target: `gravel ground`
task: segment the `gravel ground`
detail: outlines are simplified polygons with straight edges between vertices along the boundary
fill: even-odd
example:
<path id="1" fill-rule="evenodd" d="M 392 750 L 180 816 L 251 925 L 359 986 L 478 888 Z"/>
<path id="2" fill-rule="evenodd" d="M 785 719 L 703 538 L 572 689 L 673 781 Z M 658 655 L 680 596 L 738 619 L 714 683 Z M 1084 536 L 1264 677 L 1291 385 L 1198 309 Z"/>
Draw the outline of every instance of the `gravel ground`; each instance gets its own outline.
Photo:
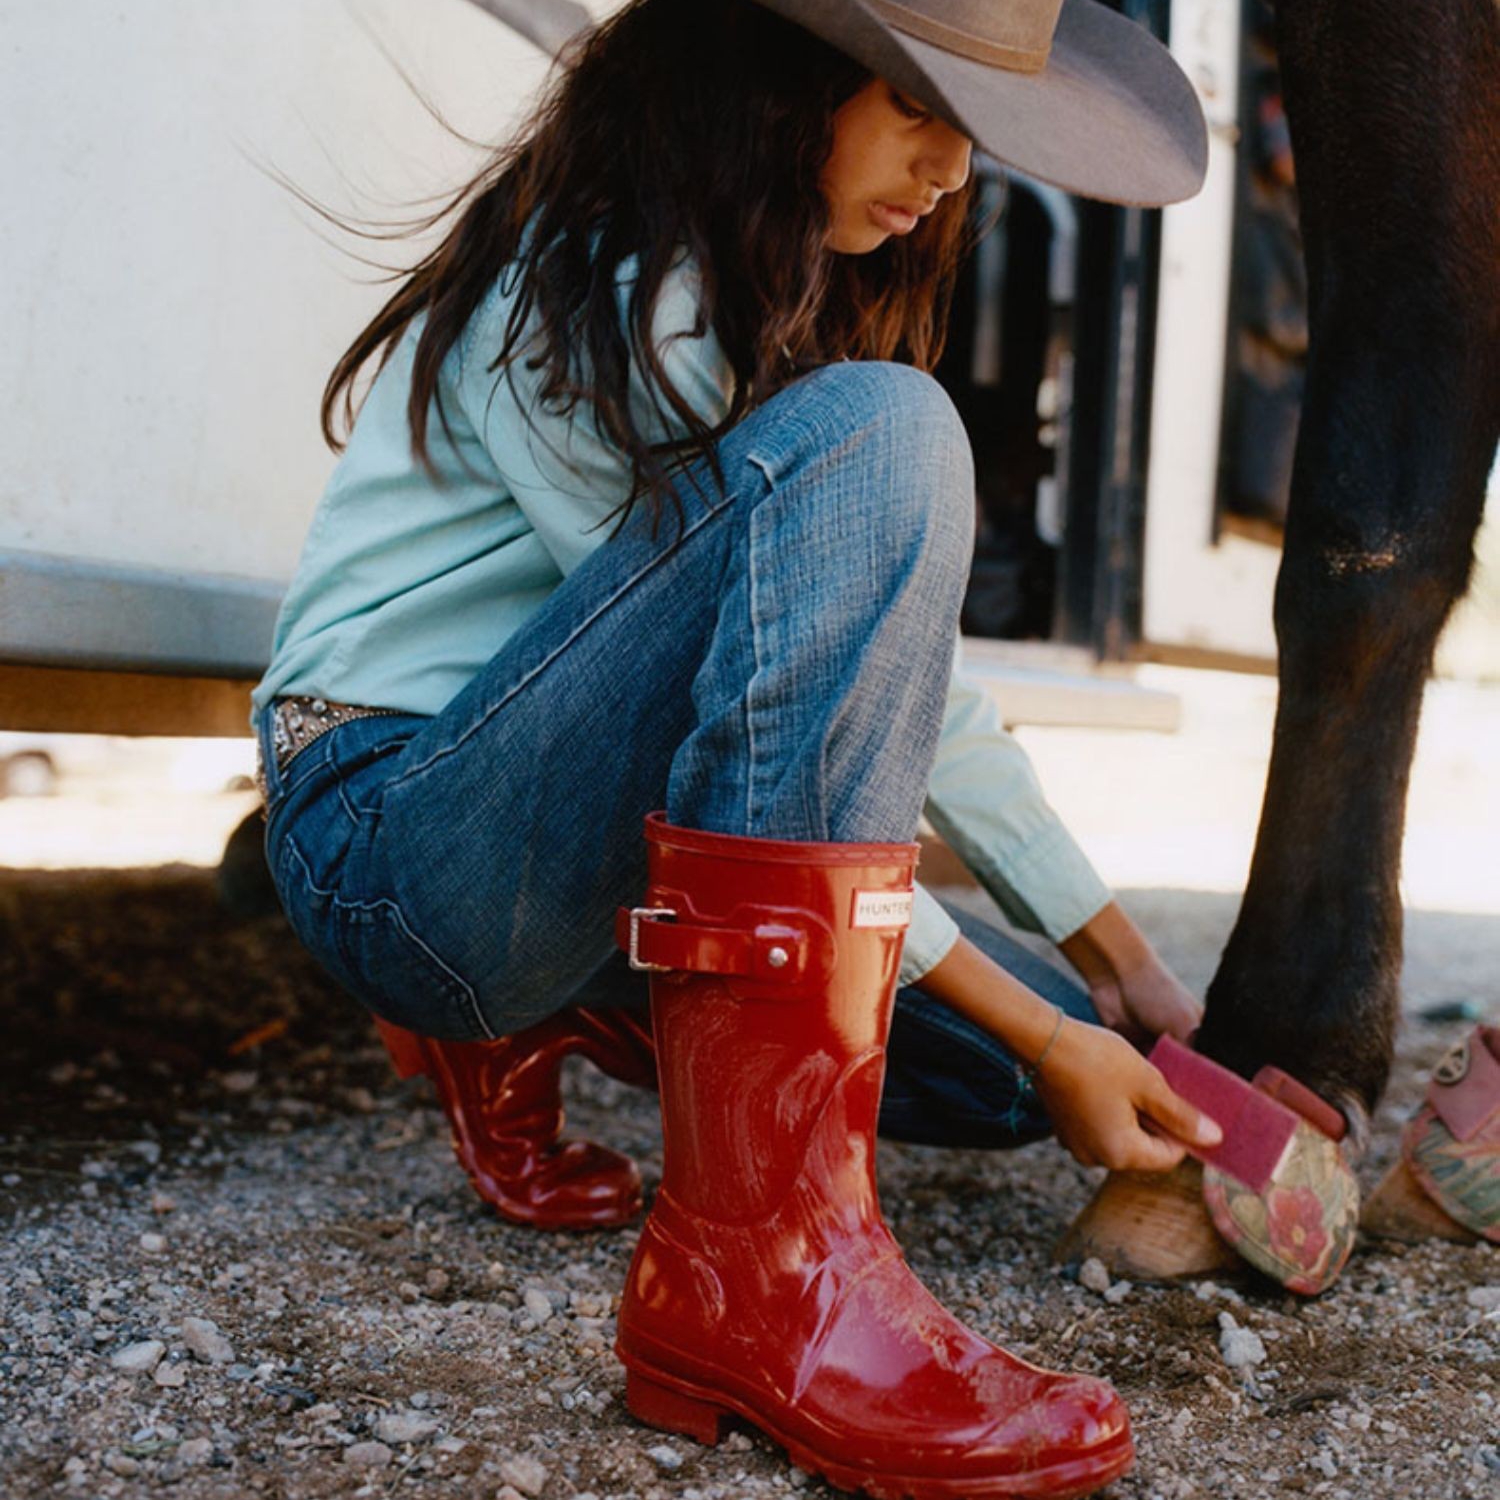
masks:
<path id="1" fill-rule="evenodd" d="M 9 1029 L 0 1078 L 0 1495 L 31 1496 L 427 1496 L 728 1500 L 795 1490 L 827 1495 L 760 1436 L 736 1433 L 714 1450 L 640 1428 L 624 1412 L 611 1318 L 635 1234 L 543 1235 L 503 1224 L 474 1197 L 453 1163 L 426 1082 L 396 1083 L 367 1022 L 295 949 L 280 919 L 235 920 L 219 909 L 207 871 L 169 868 L 122 872 L 0 872 L 0 1003 Z M 1121 1500 L 1323 1495 L 1339 1500 L 1500 1495 L 1500 1258 L 1492 1248 L 1363 1246 L 1333 1292 L 1309 1304 L 1249 1278 L 1170 1289 L 1132 1286 L 1051 1266 L 1048 1252 L 1096 1178 L 1046 1143 L 1005 1155 L 881 1146 L 882 1201 L 917 1275 L 978 1330 L 1036 1361 L 1109 1376 L 1131 1404 L 1139 1467 L 1107 1493 Z M 1496 1009 L 1496 921 L 1414 923 L 1409 981 L 1415 1005 L 1466 994 Z M 1203 983 L 1234 911 L 1230 898 L 1156 891 L 1124 898 L 1190 982 Z M 636 1154 L 653 1186 L 660 1166 L 654 1102 L 579 1065 L 568 1077 L 571 1127 Z M 1365 1180 L 1374 1181 L 1427 1069 L 1466 1028 L 1411 1019 Z"/>

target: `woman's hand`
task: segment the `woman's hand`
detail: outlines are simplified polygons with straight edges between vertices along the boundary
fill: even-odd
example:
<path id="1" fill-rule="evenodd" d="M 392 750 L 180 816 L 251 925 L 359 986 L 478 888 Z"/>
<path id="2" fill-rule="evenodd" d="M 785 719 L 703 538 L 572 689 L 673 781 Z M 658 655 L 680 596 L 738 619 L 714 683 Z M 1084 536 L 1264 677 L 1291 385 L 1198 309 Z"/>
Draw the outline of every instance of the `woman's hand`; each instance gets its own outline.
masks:
<path id="1" fill-rule="evenodd" d="M 1082 1165 L 1134 1171 L 1165 1172 L 1177 1165 L 1186 1153 L 1184 1141 L 1203 1147 L 1215 1146 L 1223 1136 L 1217 1124 L 1171 1090 L 1160 1072 L 1125 1039 L 1104 1028 L 1069 1019 L 1064 1021 L 1032 1082 L 1051 1117 L 1058 1139 Z"/>
<path id="2" fill-rule="evenodd" d="M 1161 961 L 1145 937 L 1114 901 L 1058 946 L 1089 985 L 1090 998 L 1103 1024 L 1139 1044 L 1148 1045 L 1155 1037 L 1166 1033 L 1184 1041 L 1202 1021 L 1202 1006 Z"/>
<path id="3" fill-rule="evenodd" d="M 1041 1064 L 1031 1069 L 1033 1084 L 1052 1120 L 1058 1138 L 1081 1163 L 1127 1170 L 1167 1171 L 1185 1155 L 1183 1140 L 1210 1147 L 1221 1139 L 1218 1127 L 1170 1089 L 1161 1074 L 1124 1038 L 1107 1029 L 1060 1016 L 1058 1008 L 1029 990 L 961 936 L 947 955 L 919 982 L 922 989 L 988 1029 L 1020 1059 Z"/>

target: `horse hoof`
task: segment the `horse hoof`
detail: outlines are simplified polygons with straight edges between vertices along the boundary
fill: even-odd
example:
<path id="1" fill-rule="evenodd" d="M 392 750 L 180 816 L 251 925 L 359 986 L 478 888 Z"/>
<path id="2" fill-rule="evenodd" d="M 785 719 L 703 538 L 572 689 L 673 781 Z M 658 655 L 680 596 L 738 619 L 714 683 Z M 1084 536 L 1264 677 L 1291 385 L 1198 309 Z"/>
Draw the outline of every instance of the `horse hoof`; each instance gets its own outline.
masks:
<path id="1" fill-rule="evenodd" d="M 1360 1220 L 1360 1229 L 1371 1237 L 1413 1243 L 1441 1240 L 1472 1245 L 1478 1243 L 1480 1237 L 1450 1217 L 1424 1192 L 1404 1158 L 1398 1158 L 1366 1202 Z"/>
<path id="2" fill-rule="evenodd" d="M 1091 1257 L 1099 1259 L 1112 1273 L 1137 1281 L 1166 1281 L 1241 1268 L 1242 1261 L 1217 1233 L 1203 1199 L 1201 1165 L 1189 1158 L 1168 1174 L 1111 1172 L 1054 1250 L 1054 1261 L 1073 1264 Z"/>

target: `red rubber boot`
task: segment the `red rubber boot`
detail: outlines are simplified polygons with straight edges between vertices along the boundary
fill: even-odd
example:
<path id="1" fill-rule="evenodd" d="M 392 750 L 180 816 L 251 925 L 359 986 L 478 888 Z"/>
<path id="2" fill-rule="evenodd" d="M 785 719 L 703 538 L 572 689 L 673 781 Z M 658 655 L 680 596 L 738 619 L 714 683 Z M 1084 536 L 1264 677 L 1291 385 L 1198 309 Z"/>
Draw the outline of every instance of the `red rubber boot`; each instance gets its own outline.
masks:
<path id="1" fill-rule="evenodd" d="M 426 1038 L 376 1018 L 378 1028 L 400 1078 L 424 1074 L 432 1080 L 451 1127 L 454 1152 L 478 1194 L 508 1220 L 547 1229 L 612 1227 L 630 1221 L 641 1208 L 641 1181 L 636 1165 L 623 1155 L 585 1140 L 558 1140 L 565 1120 L 560 1097 L 560 1069 L 565 1056 L 579 1052 L 612 1077 L 642 1087 L 656 1087 L 653 1048 L 646 1019 L 623 1009 L 591 1010 L 564 1009 L 528 1029 L 493 1041 L 454 1043 Z"/>
<path id="2" fill-rule="evenodd" d="M 627 1368 L 627 1404 L 641 1421 L 713 1444 L 731 1413 L 747 1419 L 785 1446 L 798 1466 L 886 1500 L 1082 1496 L 1124 1474 L 1134 1459 L 1126 1408 L 1105 1381 L 1040 1370 L 971 1332 L 936 1301 L 913 1275 L 881 1216 L 875 1186 L 875 1131 L 902 934 L 909 918 L 916 846 L 795 843 L 718 835 L 672 827 L 657 813 L 647 819 L 650 875 L 645 907 L 619 913 L 617 936 L 640 966 L 658 966 L 651 983 L 664 1135 L 664 1177 L 631 1264 L 618 1321 L 617 1353 Z"/>

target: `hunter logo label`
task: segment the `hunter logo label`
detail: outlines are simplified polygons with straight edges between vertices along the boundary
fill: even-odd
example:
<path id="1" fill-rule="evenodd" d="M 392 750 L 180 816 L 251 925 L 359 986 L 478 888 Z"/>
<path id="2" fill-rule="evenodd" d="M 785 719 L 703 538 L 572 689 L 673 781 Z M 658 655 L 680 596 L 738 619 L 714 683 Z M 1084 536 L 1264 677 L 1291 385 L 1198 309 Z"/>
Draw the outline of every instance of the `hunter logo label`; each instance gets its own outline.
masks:
<path id="1" fill-rule="evenodd" d="M 912 891 L 855 891 L 851 924 L 852 928 L 906 928 L 910 923 L 914 897 Z"/>

